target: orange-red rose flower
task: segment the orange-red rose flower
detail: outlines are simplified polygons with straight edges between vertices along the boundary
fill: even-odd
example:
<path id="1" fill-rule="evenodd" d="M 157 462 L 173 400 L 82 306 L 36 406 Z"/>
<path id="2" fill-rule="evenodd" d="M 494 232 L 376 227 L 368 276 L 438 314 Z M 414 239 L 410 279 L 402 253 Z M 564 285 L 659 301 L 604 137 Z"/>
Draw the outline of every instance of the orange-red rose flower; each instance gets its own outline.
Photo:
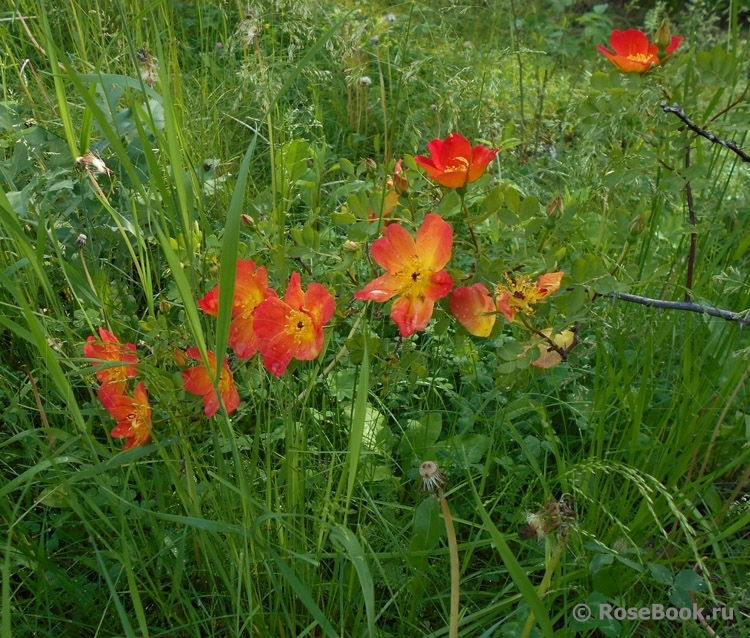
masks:
<path id="1" fill-rule="evenodd" d="M 117 393 L 124 394 L 128 378 L 137 377 L 137 370 L 133 364 L 137 364 L 136 347 L 133 343 L 121 344 L 117 338 L 112 332 L 100 327 L 99 332 L 101 343 L 97 343 L 97 339 L 93 336 L 89 336 L 83 350 L 86 357 L 102 363 L 118 363 L 96 371 L 97 378 L 102 385 L 112 385 Z"/>
<path id="2" fill-rule="evenodd" d="M 217 361 L 214 353 L 207 351 L 207 357 L 211 370 L 209 371 L 205 365 L 199 365 L 180 372 L 183 377 L 185 390 L 193 394 L 203 397 L 204 411 L 207 417 L 213 416 L 218 410 L 220 406 L 220 402 L 212 381 L 216 375 Z M 240 400 L 233 381 L 233 375 L 225 358 L 218 383 L 218 390 L 228 414 L 232 413 L 239 405 Z M 197 347 L 189 347 L 186 352 L 187 356 L 193 360 L 202 361 L 202 357 Z"/>
<path id="3" fill-rule="evenodd" d="M 471 286 L 465 286 L 457 288 L 453 291 L 449 303 L 452 312 L 464 328 L 473 335 L 483 337 L 489 336 L 495 323 L 497 310 L 494 302 L 485 285 L 481 283 L 477 283 Z"/>
<path id="4" fill-rule="evenodd" d="M 232 316 L 229 335 L 229 344 L 241 359 L 249 358 L 254 355 L 258 347 L 258 339 L 253 329 L 254 315 L 256 307 L 265 299 L 271 297 L 277 297 L 276 292 L 268 287 L 268 278 L 265 266 L 258 267 L 252 260 L 238 260 L 233 301 Z M 197 302 L 200 308 L 210 315 L 218 317 L 218 308 L 219 286 L 217 285 Z"/>
<path id="5" fill-rule="evenodd" d="M 117 421 L 117 425 L 111 430 L 110 435 L 115 438 L 126 438 L 127 440 L 122 449 L 125 450 L 143 445 L 150 440 L 152 424 L 151 419 L 151 412 L 148 397 L 144 383 L 140 381 L 136 386 L 132 397 L 117 392 L 115 384 L 108 384 L 102 385 L 99 391 L 99 398 L 111 417 Z"/>
<path id="6" fill-rule="evenodd" d="M 643 73 L 652 67 L 660 63 L 657 45 L 649 42 L 645 33 L 636 29 L 628 29 L 623 32 L 614 29 L 610 38 L 610 45 L 614 52 L 614 54 L 602 45 L 598 45 L 598 50 L 620 69 L 626 72 L 634 72 Z M 684 38 L 679 36 L 673 36 L 670 43 L 666 48 L 666 55 L 670 54 L 675 51 Z"/>
<path id="7" fill-rule="evenodd" d="M 527 315 L 533 314 L 532 305 L 543 301 L 559 289 L 564 273 L 560 271 L 541 275 L 534 283 L 530 276 L 518 275 L 512 278 L 507 278 L 507 284 L 497 284 L 495 292 L 497 309 L 504 314 L 509 323 L 513 321 L 517 312 Z"/>
<path id="8" fill-rule="evenodd" d="M 324 326 L 333 316 L 335 309 L 334 297 L 320 284 L 311 282 L 306 293 L 302 290 L 299 272 L 293 272 L 284 299 L 268 298 L 259 305 L 255 314 L 255 330 L 260 340 L 259 347 L 265 368 L 274 376 L 281 376 L 286 370 L 291 360 L 313 360 L 321 353 L 324 343 Z"/>
<path id="9" fill-rule="evenodd" d="M 459 133 L 452 133 L 443 140 L 434 139 L 427 145 L 431 158 L 419 155 L 415 156 L 415 160 L 428 174 L 436 183 L 449 188 L 460 188 L 479 179 L 484 173 L 487 167 L 497 154 L 500 149 L 492 149 L 479 145 L 472 147 L 469 141 Z"/>
<path id="10" fill-rule="evenodd" d="M 443 269 L 451 258 L 452 244 L 452 227 L 437 214 L 431 213 L 426 216 L 416 235 L 416 240 L 399 224 L 390 224 L 384 231 L 385 236 L 375 241 L 371 248 L 371 256 L 381 266 L 387 270 L 385 274 L 372 281 L 354 295 L 357 299 L 384 302 L 399 294 L 400 296 L 392 306 L 391 317 L 397 325 L 402 336 L 407 337 L 426 328 L 432 316 L 435 301 L 446 296 L 452 288 L 452 277 Z"/>

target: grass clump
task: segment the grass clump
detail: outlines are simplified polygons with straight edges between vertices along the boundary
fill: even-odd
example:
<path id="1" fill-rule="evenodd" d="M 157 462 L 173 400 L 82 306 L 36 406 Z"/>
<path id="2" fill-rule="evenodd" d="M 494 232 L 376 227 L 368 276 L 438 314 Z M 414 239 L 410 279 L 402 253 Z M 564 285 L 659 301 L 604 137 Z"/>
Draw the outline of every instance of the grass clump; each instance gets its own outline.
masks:
<path id="1" fill-rule="evenodd" d="M 2 579 L 0 635 L 195 636 L 738 636 L 747 635 L 748 324 L 748 38 L 743 11 L 697 0 L 681 11 L 659 1 L 640 13 L 632 6 L 567 2 L 390 4 L 157 2 L 61 3 L 26 0 L 0 16 L 4 55 L 0 70 L 0 352 Z M 639 27 L 657 45 L 660 24 L 684 40 L 645 72 L 625 73 L 596 51 L 617 30 Z M 708 610 L 703 617 L 630 617 L 628 608 L 692 609 Z M 424 464 L 441 468 L 437 497 L 418 493 Z"/>

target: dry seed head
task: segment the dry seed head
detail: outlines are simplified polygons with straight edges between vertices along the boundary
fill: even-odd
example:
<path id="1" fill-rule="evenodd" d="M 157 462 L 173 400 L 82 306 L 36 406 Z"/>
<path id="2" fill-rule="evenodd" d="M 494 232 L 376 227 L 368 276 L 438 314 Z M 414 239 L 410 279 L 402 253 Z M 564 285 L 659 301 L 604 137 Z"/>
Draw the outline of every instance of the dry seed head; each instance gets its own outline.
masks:
<path id="1" fill-rule="evenodd" d="M 145 44 L 136 54 L 140 65 L 140 73 L 142 81 L 151 89 L 158 79 L 157 66 L 156 61 L 148 51 Z"/>
<path id="2" fill-rule="evenodd" d="M 103 160 L 95 155 L 89 150 L 85 155 L 77 157 L 75 161 L 75 168 L 80 171 L 89 170 L 96 174 L 105 174 L 109 176 L 113 176 L 113 173 L 106 165 Z"/>
<path id="3" fill-rule="evenodd" d="M 544 507 L 537 512 L 528 514 L 524 525 L 517 531 L 520 539 L 529 539 L 535 536 L 541 543 L 552 531 L 557 531 L 559 540 L 566 539 L 570 528 L 575 522 L 576 514 L 573 508 L 572 496 L 564 493 L 558 501 L 550 497 Z"/>
<path id="4" fill-rule="evenodd" d="M 549 533 L 549 522 L 543 514 L 543 509 L 542 512 L 532 513 L 527 513 L 525 525 L 519 528 L 518 535 L 520 539 L 527 540 L 536 537 L 539 542 L 543 542 Z"/>
<path id="5" fill-rule="evenodd" d="M 440 469 L 434 461 L 426 461 L 421 464 L 419 472 L 422 480 L 421 487 L 422 490 L 432 492 L 437 488 L 441 487 L 447 480 L 445 475 Z"/>

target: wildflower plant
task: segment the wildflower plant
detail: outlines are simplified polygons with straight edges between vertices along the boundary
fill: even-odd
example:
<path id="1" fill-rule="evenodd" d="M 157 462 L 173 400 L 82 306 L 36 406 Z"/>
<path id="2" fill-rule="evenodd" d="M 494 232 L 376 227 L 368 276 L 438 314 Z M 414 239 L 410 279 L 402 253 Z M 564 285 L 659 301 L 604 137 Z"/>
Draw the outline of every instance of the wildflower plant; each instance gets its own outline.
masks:
<path id="1" fill-rule="evenodd" d="M 435 301 L 447 296 L 454 281 L 444 268 L 450 260 L 453 241 L 452 227 L 437 214 L 427 214 L 414 239 L 402 226 L 396 224 L 388 225 L 385 230 L 385 236 L 375 241 L 371 249 L 372 258 L 388 272 L 375 279 L 354 295 L 357 299 L 384 302 L 399 294 L 391 309 L 391 317 L 398 327 L 402 337 L 408 337 L 426 328 L 432 316 Z"/>
<path id="2" fill-rule="evenodd" d="M 622 71 L 644 73 L 654 66 L 659 64 L 676 50 L 684 38 L 680 36 L 674 36 L 670 39 L 668 33 L 661 36 L 659 44 L 649 42 L 647 35 L 639 30 L 630 28 L 622 32 L 616 29 L 612 33 L 610 39 L 610 46 L 614 53 L 600 44 L 597 49 L 617 67 Z M 660 59 L 659 52 L 659 46 L 663 47 L 664 53 Z"/>
<path id="3" fill-rule="evenodd" d="M 151 9 L 133 34 L 110 7 L 88 13 L 73 5 L 50 16 L 43 2 L 29 1 L 37 17 L 9 25 L 14 68 L 0 112 L 0 339 L 0 399 L 9 435 L 0 445 L 25 468 L 7 462 L 2 518 L 10 528 L 0 620 L 21 634 L 48 633 L 73 623 L 85 634 L 111 625 L 128 636 L 166 633 L 376 635 L 381 620 L 393 635 L 508 633 L 519 636 L 609 630 L 572 621 L 566 587 L 598 597 L 624 597 L 632 586 L 643 600 L 681 591 L 670 570 L 707 548 L 721 550 L 694 574 L 728 601 L 742 580 L 741 495 L 747 371 L 744 343 L 747 233 L 745 48 L 738 27 L 706 45 L 686 18 L 668 29 L 659 2 L 642 30 L 624 28 L 601 4 L 582 14 L 568 2 L 510 4 L 506 30 L 488 4 L 471 15 L 416 6 L 385 16 L 306 2 L 251 3 L 234 14 L 209 3 L 171 23 Z M 520 513 L 558 488 L 567 495 L 544 505 L 515 535 Z M 125 44 L 121 56 L 110 59 L 111 44 L 99 31 Z M 693 579 L 683 597 L 708 596 Z M 547 554 L 527 537 L 551 539 Z M 55 126 L 34 125 L 49 110 Z M 407 485 L 438 494 L 421 499 Z M 82 537 L 94 559 L 79 557 Z M 581 566 L 571 570 L 565 547 Z M 621 534 L 632 547 L 625 560 Z"/>

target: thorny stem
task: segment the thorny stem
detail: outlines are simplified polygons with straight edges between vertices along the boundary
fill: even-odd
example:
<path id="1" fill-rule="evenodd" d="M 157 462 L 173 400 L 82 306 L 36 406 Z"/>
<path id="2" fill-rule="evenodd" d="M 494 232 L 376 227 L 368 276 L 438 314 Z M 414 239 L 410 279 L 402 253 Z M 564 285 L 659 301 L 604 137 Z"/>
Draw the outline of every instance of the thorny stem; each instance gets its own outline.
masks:
<path id="1" fill-rule="evenodd" d="M 722 318 L 728 321 L 736 321 L 743 325 L 750 325 L 750 314 L 746 313 L 734 312 L 713 307 L 689 301 L 668 301 L 626 293 L 612 292 L 601 296 L 608 297 L 630 302 L 662 309 L 670 309 L 702 313 Z"/>
<path id="2" fill-rule="evenodd" d="M 677 116 L 686 126 L 689 129 L 698 135 L 707 139 L 713 143 L 722 145 L 735 153 L 741 158 L 743 162 L 750 162 L 750 156 L 745 152 L 735 143 L 720 138 L 697 125 L 688 118 L 683 110 L 676 103 L 671 106 L 662 103 L 661 108 L 666 113 L 671 113 Z"/>
<path id="3" fill-rule="evenodd" d="M 442 488 L 438 487 L 438 493 L 444 520 L 449 548 L 451 581 L 449 638 L 458 638 L 459 605 L 460 599 L 460 572 L 457 543 L 455 530 L 450 509 L 444 494 Z"/>

